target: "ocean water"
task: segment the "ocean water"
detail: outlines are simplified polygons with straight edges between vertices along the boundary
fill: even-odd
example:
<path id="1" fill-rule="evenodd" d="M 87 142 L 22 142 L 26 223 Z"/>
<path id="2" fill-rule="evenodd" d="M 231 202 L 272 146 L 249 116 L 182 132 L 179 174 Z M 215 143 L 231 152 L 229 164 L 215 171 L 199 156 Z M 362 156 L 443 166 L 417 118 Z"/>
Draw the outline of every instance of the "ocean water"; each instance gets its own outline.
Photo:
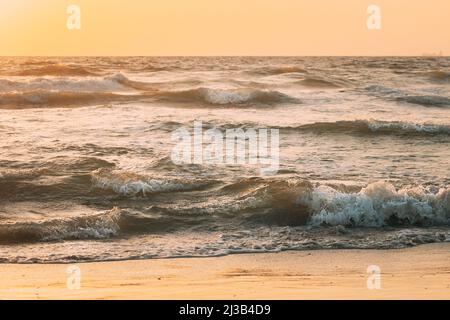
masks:
<path id="1" fill-rule="evenodd" d="M 0 63 L 0 262 L 66 262 L 223 255 L 232 253 L 333 248 L 400 248 L 425 243 L 450 241 L 450 57 L 392 57 L 388 58 L 324 57 L 156 57 L 28 58 L 2 57 Z M 171 134 L 180 127 L 192 128 L 194 121 L 201 121 L 205 128 L 280 129 L 280 167 L 276 175 L 262 176 L 258 165 L 174 164 L 170 156 L 175 143 Z"/>

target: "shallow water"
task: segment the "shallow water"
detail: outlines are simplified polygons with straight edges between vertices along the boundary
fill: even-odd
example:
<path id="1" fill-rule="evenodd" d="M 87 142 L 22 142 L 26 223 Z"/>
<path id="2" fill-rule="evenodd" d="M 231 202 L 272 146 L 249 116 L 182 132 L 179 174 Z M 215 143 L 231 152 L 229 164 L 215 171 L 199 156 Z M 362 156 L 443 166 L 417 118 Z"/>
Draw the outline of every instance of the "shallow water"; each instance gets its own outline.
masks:
<path id="1" fill-rule="evenodd" d="M 0 202 L 0 259 L 4 262 L 58 262 L 192 256 L 211 256 L 239 252 L 261 252 L 294 249 L 349 248 L 398 248 L 422 243 L 450 241 L 450 57 L 389 58 L 238 57 L 230 58 L 119 58 L 98 58 L 0 58 Z M 174 164 L 170 157 L 173 147 L 172 132 L 180 127 L 192 128 L 194 121 L 202 121 L 204 128 L 231 129 L 271 128 L 280 130 L 280 168 L 275 176 L 261 176 L 259 165 Z"/>

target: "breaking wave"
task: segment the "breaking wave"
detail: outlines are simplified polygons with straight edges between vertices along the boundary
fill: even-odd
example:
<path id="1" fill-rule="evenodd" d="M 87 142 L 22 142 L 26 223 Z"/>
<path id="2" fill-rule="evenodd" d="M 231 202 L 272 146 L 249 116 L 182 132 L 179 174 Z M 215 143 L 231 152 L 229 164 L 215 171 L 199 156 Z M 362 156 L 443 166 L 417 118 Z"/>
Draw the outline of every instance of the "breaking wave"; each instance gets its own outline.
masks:
<path id="1" fill-rule="evenodd" d="M 117 171 L 101 168 L 91 173 L 92 181 L 94 187 L 113 191 L 116 193 L 126 196 L 145 196 L 157 193 L 163 193 L 181 191 L 189 191 L 202 189 L 214 183 L 214 181 L 194 180 L 172 179 L 144 176 L 132 172 L 122 171 Z"/>
<path id="2" fill-rule="evenodd" d="M 32 90 L 34 91 L 7 93 L 0 94 L 0 107 L 3 108 L 20 109 L 25 108 L 48 107 L 64 107 L 83 106 L 101 104 L 116 102 L 124 102 L 142 99 L 151 97 L 153 95 L 147 94 L 135 94 L 131 95 L 127 94 L 120 94 L 108 92 L 84 92 L 62 91 Z"/>
<path id="3" fill-rule="evenodd" d="M 450 187 L 440 187 L 409 186 L 397 189 L 390 183 L 383 181 L 376 182 L 363 187 L 340 184 L 318 184 L 295 177 L 284 179 L 247 178 L 211 191 L 207 191 L 209 202 L 183 202 L 183 206 L 176 203 L 176 197 L 169 203 L 154 203 L 144 211 L 137 209 L 122 209 L 116 208 L 98 214 L 64 218 L 53 218 L 40 221 L 22 222 L 0 222 L 0 243 L 13 243 L 91 239 L 103 239 L 130 234 L 164 232 L 179 228 L 204 227 L 207 231 L 210 225 L 218 222 L 225 227 L 233 219 L 233 223 L 254 227 L 275 225 L 280 226 L 300 226 L 321 227 L 340 226 L 352 228 L 382 228 L 386 226 L 399 227 L 424 226 L 450 226 Z M 181 191 L 200 190 L 210 182 L 150 179 L 123 172 L 119 173 L 99 170 L 93 174 L 93 182 L 96 187 L 109 189 L 126 196 L 148 195 L 158 193 L 176 193 Z"/>
<path id="4" fill-rule="evenodd" d="M 70 218 L 61 218 L 32 222 L 22 222 L 0 223 L 0 243 L 24 243 L 29 242 L 52 241 L 90 239 L 105 239 L 117 235 L 120 230 L 121 211 L 116 208 L 112 210 L 94 215 L 81 216 Z"/>
<path id="5" fill-rule="evenodd" d="M 155 204 L 153 208 L 170 216 L 187 217 L 193 216 L 222 218 L 232 216 L 241 221 L 248 223 L 287 225 L 292 226 L 304 225 L 319 226 L 331 226 L 340 225 L 348 227 L 421 226 L 450 225 L 450 187 L 439 187 L 410 186 L 397 189 L 389 182 L 381 181 L 370 184 L 364 187 L 341 184 L 318 184 L 296 177 L 286 179 L 274 178 L 247 178 L 224 186 L 208 194 L 210 200 L 199 204 L 194 202 L 180 206 L 174 203 L 170 205 Z M 204 188 L 206 184 L 200 182 L 178 183 L 156 180 L 116 180 L 107 178 L 105 186 L 125 195 L 143 194 L 146 189 L 148 193 L 175 192 Z"/>
<path id="6" fill-rule="evenodd" d="M 297 127 L 285 127 L 289 130 L 308 131 L 319 133 L 344 133 L 367 134 L 403 135 L 450 135 L 450 125 L 427 124 L 413 123 L 398 121 L 365 120 L 354 120 L 352 121 L 320 122 L 302 125 Z"/>
<path id="7" fill-rule="evenodd" d="M 16 80 L 12 81 L 13 80 L 0 79 L 0 92 L 14 92 L 18 91 L 25 92 L 37 90 L 72 92 L 117 92 L 132 89 L 134 90 L 149 91 L 154 89 L 155 85 L 151 83 L 142 82 L 130 80 L 122 74 L 114 74 L 116 75 L 101 77 L 66 78 L 38 78 L 28 79 L 20 81 Z"/>
<path id="8" fill-rule="evenodd" d="M 381 181 L 369 185 L 357 193 L 343 193 L 329 187 L 318 187 L 310 193 L 299 198 L 298 203 L 305 205 L 312 213 L 309 223 L 313 225 L 339 225 L 361 227 L 382 227 L 388 225 L 399 226 L 418 225 L 422 226 L 439 225 L 448 225 L 450 221 L 450 188 L 442 188 L 435 192 L 421 186 L 406 188 L 397 190 L 392 184 Z"/>
<path id="9" fill-rule="evenodd" d="M 332 122 L 319 122 L 304 124 L 296 126 L 272 126 L 255 122 L 218 123 L 212 122 L 202 122 L 203 129 L 211 129 L 216 128 L 224 131 L 228 129 L 234 129 L 239 128 L 244 130 L 258 128 L 269 128 L 278 129 L 282 132 L 309 132 L 319 134 L 334 133 L 366 135 L 394 135 L 411 137 L 412 136 L 450 135 L 450 125 L 442 124 L 421 123 L 405 122 L 401 121 L 365 120 L 344 120 Z M 182 126 L 189 126 L 193 124 L 174 121 L 152 123 L 148 130 L 160 130 L 170 132 L 177 129 Z"/>
<path id="10" fill-rule="evenodd" d="M 300 103 L 299 99 L 290 96 L 277 91 L 269 91 L 250 89 L 240 89 L 226 90 L 206 88 L 199 88 L 195 89 L 180 91 L 159 91 L 154 95 L 162 100 L 180 103 L 197 103 L 213 105 L 224 105 L 237 104 L 241 105 L 250 104 L 262 104 L 271 105 L 279 103 Z"/>
<path id="11" fill-rule="evenodd" d="M 111 81 L 132 89 L 146 91 L 150 90 L 154 90 L 155 85 L 151 83 L 136 81 L 131 80 L 122 74 L 121 75 L 120 73 L 113 76 L 111 76 L 104 78 L 108 81 Z"/>
<path id="12" fill-rule="evenodd" d="M 250 89 L 224 89 L 200 88 L 177 91 L 169 91 L 156 89 L 162 83 L 153 83 L 134 81 L 121 74 L 111 76 L 79 79 L 58 79 L 38 78 L 33 80 L 15 81 L 0 79 L 0 107 L 9 108 L 22 108 L 40 106 L 56 107 L 63 106 L 77 106 L 137 100 L 149 98 L 177 103 L 192 103 L 212 105 L 251 105 L 255 104 L 270 105 L 281 103 L 300 103 L 299 99 L 277 91 Z"/>
<path id="13" fill-rule="evenodd" d="M 120 100 L 122 96 L 111 93 L 99 93 L 77 92 L 60 92 L 39 90 L 20 93 L 8 93 L 0 95 L 0 106 L 7 108 L 20 108 L 44 106 L 52 107 L 80 105 L 90 104 L 98 102 L 107 102 L 115 100 Z"/>
<path id="14" fill-rule="evenodd" d="M 285 180 L 245 181 L 231 187 L 239 192 L 239 201 L 251 199 L 258 209 L 268 209 L 253 216 L 264 222 L 292 225 L 299 225 L 306 224 L 314 226 L 325 225 L 333 226 L 338 225 L 353 227 L 415 226 L 450 225 L 450 188 L 437 188 L 418 186 L 405 187 L 397 190 L 392 184 L 384 181 L 374 182 L 356 192 L 357 186 L 335 185 L 315 185 L 311 182 L 295 178 Z"/>

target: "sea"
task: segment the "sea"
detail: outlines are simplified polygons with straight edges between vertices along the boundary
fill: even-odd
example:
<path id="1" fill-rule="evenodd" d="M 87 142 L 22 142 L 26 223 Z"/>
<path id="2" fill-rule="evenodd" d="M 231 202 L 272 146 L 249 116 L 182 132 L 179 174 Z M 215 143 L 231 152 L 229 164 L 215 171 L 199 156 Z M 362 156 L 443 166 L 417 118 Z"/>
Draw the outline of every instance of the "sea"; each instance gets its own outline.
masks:
<path id="1" fill-rule="evenodd" d="M 422 244 L 450 241 L 450 57 L 0 57 L 0 263 L 60 263 L 184 257 L 209 257 L 240 253 L 277 252 L 287 250 L 354 249 L 398 249 Z M 174 133 L 181 128 L 190 133 L 196 123 L 224 134 L 228 130 L 278 130 L 278 169 L 270 174 L 262 174 L 260 163 L 236 163 L 201 161 L 180 163 L 173 160 Z"/>

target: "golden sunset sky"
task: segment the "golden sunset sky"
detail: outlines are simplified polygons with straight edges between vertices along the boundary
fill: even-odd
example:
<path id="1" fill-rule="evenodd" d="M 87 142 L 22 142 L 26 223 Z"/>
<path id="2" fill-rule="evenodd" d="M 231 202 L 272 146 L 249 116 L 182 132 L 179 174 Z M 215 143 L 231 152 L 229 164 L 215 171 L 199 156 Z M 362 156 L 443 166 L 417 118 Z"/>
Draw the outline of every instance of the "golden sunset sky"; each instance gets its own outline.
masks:
<path id="1" fill-rule="evenodd" d="M 0 55 L 212 55 L 419 55 L 441 51 L 446 55 L 450 55 L 450 0 L 223 0 L 13 0 L 0 0 Z M 382 21 L 381 30 L 368 30 L 366 23 L 368 16 L 367 7 L 372 4 L 380 5 Z M 66 9 L 71 3 L 81 7 L 81 30 L 68 30 L 66 23 L 68 16 Z"/>

